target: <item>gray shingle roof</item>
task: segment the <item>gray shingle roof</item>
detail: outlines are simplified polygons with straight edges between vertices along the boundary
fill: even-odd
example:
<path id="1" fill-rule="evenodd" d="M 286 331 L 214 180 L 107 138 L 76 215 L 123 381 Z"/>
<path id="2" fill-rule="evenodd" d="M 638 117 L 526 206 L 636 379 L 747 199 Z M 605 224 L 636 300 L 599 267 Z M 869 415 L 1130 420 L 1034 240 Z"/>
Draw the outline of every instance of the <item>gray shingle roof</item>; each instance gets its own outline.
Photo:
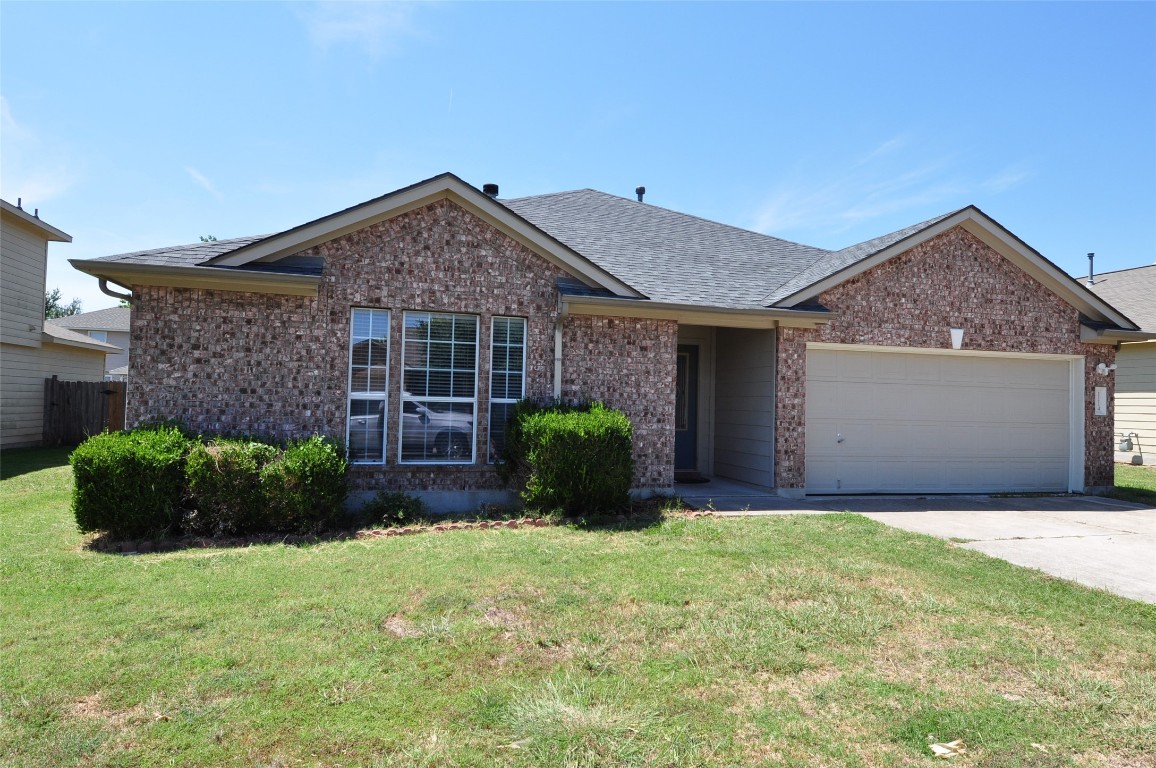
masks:
<path id="1" fill-rule="evenodd" d="M 741 309 L 766 307 L 957 212 L 952 212 L 836 252 L 778 238 L 590 189 L 498 201 L 515 213 L 653 301 Z M 104 257 L 100 260 L 132 264 L 192 267 L 271 236 L 265 235 L 153 249 Z M 283 260 L 273 264 L 249 265 L 237 269 L 318 273 L 321 265 Z M 559 286 L 576 293 L 577 285 Z"/>
<path id="2" fill-rule="evenodd" d="M 97 261 L 116 261 L 121 263 L 168 266 L 195 266 L 207 260 L 268 237 L 269 234 L 215 241 L 165 247 L 100 257 Z"/>
<path id="3" fill-rule="evenodd" d="M 653 300 L 724 307 L 758 307 L 769 292 L 828 252 L 823 249 L 807 246 L 590 189 L 500 201 L 517 214 Z"/>
<path id="4" fill-rule="evenodd" d="M 895 244 L 958 212 L 953 211 L 925 221 L 867 241 L 836 251 L 827 253 L 787 281 L 780 285 L 771 293 L 764 298 L 764 303 L 769 306 L 791 295 Z"/>
<path id="5" fill-rule="evenodd" d="M 51 324 L 68 329 L 79 330 L 100 330 L 129 332 L 130 328 L 130 309 L 126 307 L 114 307 L 61 318 L 46 320 L 46 324 Z"/>
<path id="6" fill-rule="evenodd" d="M 1156 264 L 1095 275 L 1091 289 L 1104 300 L 1139 325 L 1142 330 L 1156 332 Z"/>

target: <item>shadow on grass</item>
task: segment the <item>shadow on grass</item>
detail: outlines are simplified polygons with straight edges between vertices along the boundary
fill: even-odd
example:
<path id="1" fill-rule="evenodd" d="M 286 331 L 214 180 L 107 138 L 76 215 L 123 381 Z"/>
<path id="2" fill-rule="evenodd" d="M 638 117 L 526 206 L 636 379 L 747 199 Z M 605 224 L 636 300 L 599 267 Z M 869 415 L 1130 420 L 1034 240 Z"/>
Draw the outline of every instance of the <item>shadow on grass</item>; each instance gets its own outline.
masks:
<path id="1" fill-rule="evenodd" d="M 660 525 L 673 512 L 690 512 L 676 507 L 666 498 L 633 503 L 627 512 L 614 515 L 596 515 L 567 518 L 518 516 L 513 510 L 495 510 L 485 515 L 425 515 L 405 523 L 383 526 L 353 517 L 346 528 L 309 534 L 264 533 L 239 536 L 225 536 L 171 535 L 127 540 L 100 533 L 84 546 L 91 551 L 113 554 L 147 554 L 209 549 L 231 549 L 273 545 L 302 547 L 338 541 L 361 540 L 453 531 L 477 531 L 565 526 L 578 530 L 605 532 L 630 532 L 643 530 Z"/>
<path id="2" fill-rule="evenodd" d="M 0 451 L 0 480 L 6 480 L 26 474 L 39 471 L 68 465 L 68 458 L 74 447 L 60 447 L 58 448 L 39 448 L 11 449 Z"/>

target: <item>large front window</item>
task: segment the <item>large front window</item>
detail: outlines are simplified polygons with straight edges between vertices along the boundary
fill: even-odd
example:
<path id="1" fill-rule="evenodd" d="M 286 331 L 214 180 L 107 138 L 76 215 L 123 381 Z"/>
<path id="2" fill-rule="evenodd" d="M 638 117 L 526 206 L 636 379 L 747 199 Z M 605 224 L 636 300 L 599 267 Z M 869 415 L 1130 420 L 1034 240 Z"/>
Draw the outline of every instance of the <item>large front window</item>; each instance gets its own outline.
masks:
<path id="1" fill-rule="evenodd" d="M 525 396 L 525 340 L 526 322 L 524 318 L 494 317 L 492 331 L 489 424 L 489 459 L 491 463 L 500 460 L 505 441 L 506 425 L 515 404 Z"/>
<path id="2" fill-rule="evenodd" d="M 404 316 L 403 357 L 403 384 L 399 442 L 401 463 L 472 463 L 474 459 L 477 375 L 478 317 L 474 315 L 419 312 L 406 312 Z"/>
<path id="3" fill-rule="evenodd" d="M 362 463 L 383 463 L 384 456 L 389 348 L 389 332 L 390 314 L 388 310 L 354 308 L 352 312 L 351 325 L 350 366 L 347 441 L 350 461 Z"/>

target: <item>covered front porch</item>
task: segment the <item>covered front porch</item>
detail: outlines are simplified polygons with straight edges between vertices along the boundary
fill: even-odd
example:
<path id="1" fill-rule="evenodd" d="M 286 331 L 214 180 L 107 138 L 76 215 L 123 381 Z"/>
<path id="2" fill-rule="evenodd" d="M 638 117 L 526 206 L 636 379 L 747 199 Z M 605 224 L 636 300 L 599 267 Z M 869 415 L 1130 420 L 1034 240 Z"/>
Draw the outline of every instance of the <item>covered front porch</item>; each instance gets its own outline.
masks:
<path id="1" fill-rule="evenodd" d="M 678 332 L 676 376 L 675 435 L 675 491 L 686 498 L 704 483 L 730 497 L 772 495 L 775 484 L 775 406 L 776 330 L 772 328 L 744 328 L 680 324 Z"/>

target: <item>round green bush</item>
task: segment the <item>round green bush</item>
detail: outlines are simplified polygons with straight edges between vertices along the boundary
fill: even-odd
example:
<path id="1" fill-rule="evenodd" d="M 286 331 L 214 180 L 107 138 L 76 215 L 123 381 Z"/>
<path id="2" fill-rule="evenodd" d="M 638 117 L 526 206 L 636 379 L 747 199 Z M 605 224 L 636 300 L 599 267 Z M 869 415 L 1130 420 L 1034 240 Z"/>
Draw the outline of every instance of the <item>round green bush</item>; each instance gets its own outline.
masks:
<path id="1" fill-rule="evenodd" d="M 80 532 L 104 531 L 115 538 L 134 538 L 158 535 L 172 530 L 179 522 L 185 487 L 184 462 L 191 442 L 174 426 L 128 432 L 103 433 L 89 438 L 74 450 L 70 457 L 74 478 L 73 511 Z"/>

